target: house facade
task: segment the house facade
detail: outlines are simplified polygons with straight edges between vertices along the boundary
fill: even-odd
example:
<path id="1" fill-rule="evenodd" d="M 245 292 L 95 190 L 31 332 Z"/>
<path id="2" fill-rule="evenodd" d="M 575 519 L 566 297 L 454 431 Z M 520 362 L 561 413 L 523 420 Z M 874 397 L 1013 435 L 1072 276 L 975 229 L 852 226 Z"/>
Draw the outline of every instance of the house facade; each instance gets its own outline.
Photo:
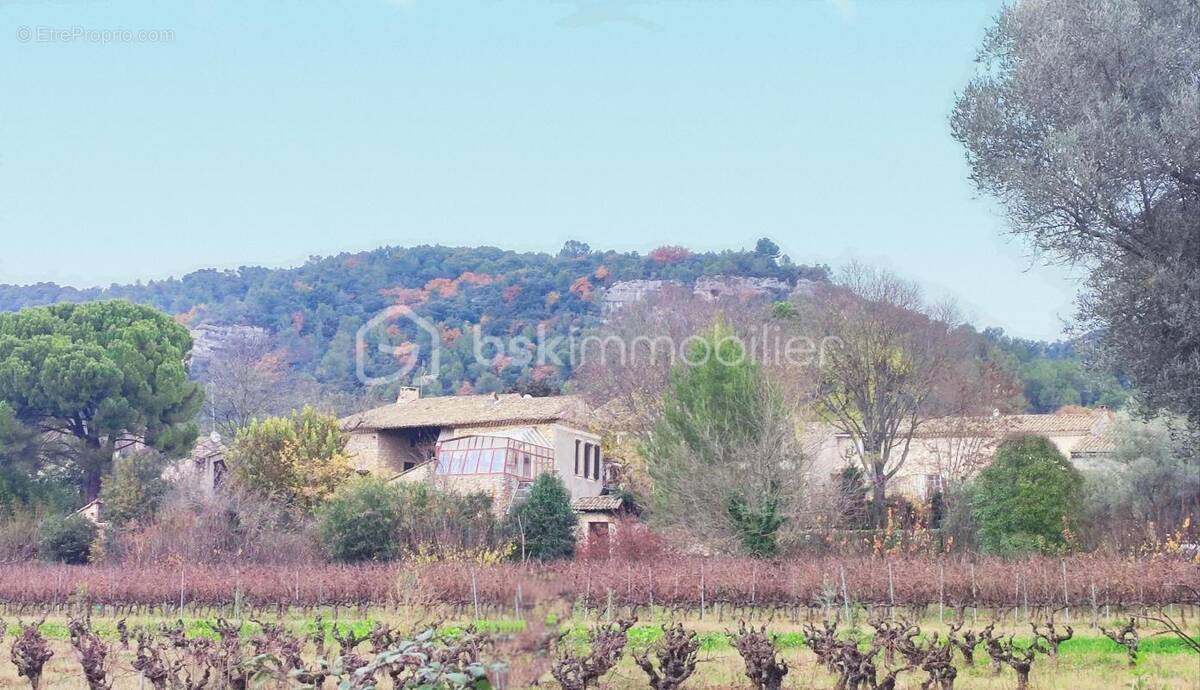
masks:
<path id="1" fill-rule="evenodd" d="M 1000 443 L 1007 437 L 1032 434 L 1047 437 L 1078 469 L 1095 469 L 1102 466 L 1116 449 L 1112 433 L 1115 416 L 1110 410 L 1077 408 L 1069 412 L 1050 414 L 995 415 L 974 417 L 946 417 L 931 419 L 920 424 L 912 439 L 905 462 L 890 483 L 893 490 L 922 502 L 944 488 L 947 482 L 961 482 L 969 479 L 991 462 Z M 859 454 L 855 439 L 827 425 L 818 425 L 808 434 L 814 439 L 811 471 L 814 479 L 828 478 L 839 472 L 847 463 L 857 463 Z"/>
<path id="2" fill-rule="evenodd" d="M 492 496 L 494 509 L 502 514 L 518 501 L 538 475 L 555 472 L 565 483 L 573 499 L 600 495 L 605 485 L 605 462 L 599 436 L 589 430 L 587 405 L 577 396 L 534 397 L 506 394 L 422 398 L 416 389 L 404 389 L 395 403 L 347 417 L 341 421 L 350 435 L 346 451 L 358 472 L 372 474 L 391 481 L 420 481 L 461 492 L 483 491 Z"/>

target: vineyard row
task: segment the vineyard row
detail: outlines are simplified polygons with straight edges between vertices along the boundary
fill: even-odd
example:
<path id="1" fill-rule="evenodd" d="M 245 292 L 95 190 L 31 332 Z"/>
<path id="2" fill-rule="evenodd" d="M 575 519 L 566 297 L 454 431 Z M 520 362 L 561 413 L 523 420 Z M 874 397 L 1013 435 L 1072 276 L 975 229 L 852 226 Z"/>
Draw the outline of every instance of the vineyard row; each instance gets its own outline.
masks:
<path id="1" fill-rule="evenodd" d="M 421 566 L 385 565 L 294 567 L 274 566 L 150 566 L 137 568 L 30 564 L 0 566 L 0 605 L 22 608 L 82 601 L 113 606 L 208 606 L 283 607 L 437 605 L 488 607 L 533 606 L 554 600 L 589 607 L 604 605 L 697 608 L 714 605 L 764 607 L 822 607 L 848 602 L 867 605 L 1009 607 L 1110 606 L 1117 607 L 1195 604 L 1200 584 L 1200 565 L 1176 559 L 1127 560 L 1082 556 L 1064 559 L 954 561 L 926 559 L 895 560 L 826 558 L 773 562 L 733 559 L 682 558 L 638 563 L 576 561 L 542 565 L 441 563 Z"/>

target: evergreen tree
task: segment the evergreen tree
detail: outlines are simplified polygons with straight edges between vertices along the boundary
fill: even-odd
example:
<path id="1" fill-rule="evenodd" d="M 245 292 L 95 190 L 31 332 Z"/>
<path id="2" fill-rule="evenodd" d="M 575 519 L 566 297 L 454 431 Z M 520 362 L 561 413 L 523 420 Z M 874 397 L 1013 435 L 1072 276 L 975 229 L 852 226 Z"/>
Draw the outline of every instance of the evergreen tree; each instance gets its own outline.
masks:
<path id="1" fill-rule="evenodd" d="M 99 495 L 101 480 L 110 470 L 115 453 L 133 445 L 134 440 L 168 453 L 188 448 L 198 433 L 191 421 L 203 402 L 202 387 L 187 380 L 186 361 L 193 344 L 187 330 L 159 311 L 119 300 L 32 308 L 13 314 L 0 314 L 0 400 L 6 403 L 17 420 L 39 432 L 74 441 L 60 445 L 53 460 L 80 478 L 82 498 L 89 501 Z"/>
<path id="2" fill-rule="evenodd" d="M 1065 456 L 1046 437 L 1027 435 L 1004 441 L 997 450 L 992 464 L 980 473 L 972 488 L 972 502 L 981 547 L 984 551 L 1001 554 L 1032 552 L 1056 553 L 1067 549 L 1070 535 L 1077 532 L 1081 505 L 1081 495 L 1084 479 Z"/>
<path id="3" fill-rule="evenodd" d="M 663 526 L 702 541 L 732 540 L 746 553 L 757 556 L 772 556 L 777 550 L 777 533 L 794 511 L 803 485 L 803 456 L 797 444 L 794 425 L 779 396 L 730 329 L 720 324 L 694 342 L 683 363 L 675 368 L 664 397 L 662 414 L 642 449 L 653 484 L 653 518 Z"/>
<path id="4" fill-rule="evenodd" d="M 112 473 L 103 479 L 100 496 L 103 506 L 104 520 L 118 526 L 154 515 L 169 485 L 162 477 L 165 462 L 159 455 L 149 452 L 136 452 L 116 459 Z"/>
<path id="5" fill-rule="evenodd" d="M 369 561 L 389 561 L 399 555 L 400 547 L 398 536 L 404 513 L 403 498 L 399 488 L 372 476 L 345 482 L 320 511 L 319 531 L 320 539 L 329 556 L 337 562 L 350 563 Z"/>
<path id="6" fill-rule="evenodd" d="M 570 504 L 570 495 L 563 481 L 555 474 L 547 473 L 541 475 L 533 482 L 528 499 L 516 507 L 507 519 L 507 530 L 517 542 L 516 554 L 519 558 L 546 561 L 573 557 L 575 549 L 577 518 Z"/>

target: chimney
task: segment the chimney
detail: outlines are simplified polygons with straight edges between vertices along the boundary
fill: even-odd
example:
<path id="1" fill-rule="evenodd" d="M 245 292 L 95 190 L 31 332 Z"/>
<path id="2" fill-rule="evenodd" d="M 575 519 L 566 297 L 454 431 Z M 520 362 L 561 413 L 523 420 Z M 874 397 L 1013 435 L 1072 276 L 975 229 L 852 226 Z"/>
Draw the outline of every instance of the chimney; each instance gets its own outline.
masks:
<path id="1" fill-rule="evenodd" d="M 420 389 L 417 387 L 401 387 L 396 401 L 398 404 L 412 402 L 420 398 Z"/>

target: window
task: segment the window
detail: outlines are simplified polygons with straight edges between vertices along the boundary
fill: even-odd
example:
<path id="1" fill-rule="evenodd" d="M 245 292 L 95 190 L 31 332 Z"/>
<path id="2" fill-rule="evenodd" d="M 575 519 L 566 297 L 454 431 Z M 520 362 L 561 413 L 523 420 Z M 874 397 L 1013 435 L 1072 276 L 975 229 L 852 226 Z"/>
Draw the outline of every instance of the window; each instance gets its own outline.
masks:
<path id="1" fill-rule="evenodd" d="M 581 474 L 580 457 L 580 451 L 581 441 L 577 439 L 575 442 L 575 448 L 574 461 L 575 475 L 578 476 Z"/>
<path id="2" fill-rule="evenodd" d="M 944 492 L 945 488 L 944 478 L 940 475 L 936 474 L 930 474 L 925 476 L 925 490 L 926 500 L 931 500 L 934 494 Z"/>
<path id="3" fill-rule="evenodd" d="M 530 479 L 553 469 L 553 448 L 502 437 L 480 436 L 469 436 L 449 440 L 439 445 L 436 450 L 437 475 L 448 475 L 507 474 Z"/>
<path id="4" fill-rule="evenodd" d="M 601 449 L 599 445 L 595 445 L 594 448 L 593 478 L 600 481 L 602 475 L 601 470 Z"/>
<path id="5" fill-rule="evenodd" d="M 590 475 L 591 469 L 592 444 L 588 443 L 584 443 L 584 471 L 582 476 L 586 478 Z"/>

